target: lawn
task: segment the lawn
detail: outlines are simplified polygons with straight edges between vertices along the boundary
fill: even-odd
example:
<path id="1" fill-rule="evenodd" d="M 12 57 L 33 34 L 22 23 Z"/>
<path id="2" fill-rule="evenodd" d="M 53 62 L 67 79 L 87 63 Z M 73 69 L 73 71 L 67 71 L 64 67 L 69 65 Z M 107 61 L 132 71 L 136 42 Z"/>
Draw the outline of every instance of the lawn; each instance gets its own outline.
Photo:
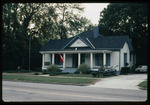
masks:
<path id="1" fill-rule="evenodd" d="M 101 75 L 100 77 L 96 77 L 98 76 L 94 77 L 91 75 L 93 74 L 62 74 L 59 76 L 72 77 L 81 77 L 85 78 L 83 77 L 92 78 L 97 78 L 95 79 L 101 78 L 105 78 L 114 76 L 115 75 L 105 76 Z"/>
<path id="2" fill-rule="evenodd" d="M 64 76 L 65 74 L 60 76 L 48 76 L 32 75 L 34 74 L 33 72 L 31 76 L 31 72 L 30 74 L 22 73 L 3 73 L 3 75 L 2 79 L 5 80 L 18 81 L 31 82 L 46 83 L 62 84 L 77 85 L 81 85 L 79 86 L 92 84 L 99 80 L 99 78 L 93 78 L 88 75 L 85 74 L 84 77 L 87 77 L 88 78 L 79 78 L 82 77 L 84 76 L 82 75 L 82 76 L 78 74 L 74 74 L 74 75 L 72 74 L 72 76 L 71 75 L 71 73 L 69 76 L 68 74 L 69 77 L 70 75 L 72 78 L 68 77 L 67 79 L 67 74 Z M 80 76 L 78 78 L 77 75 Z M 88 76 L 90 77 L 88 77 L 86 76 Z"/>
<path id="3" fill-rule="evenodd" d="M 138 86 L 143 89 L 147 89 L 147 80 L 146 80 L 142 82 L 138 85 Z"/>

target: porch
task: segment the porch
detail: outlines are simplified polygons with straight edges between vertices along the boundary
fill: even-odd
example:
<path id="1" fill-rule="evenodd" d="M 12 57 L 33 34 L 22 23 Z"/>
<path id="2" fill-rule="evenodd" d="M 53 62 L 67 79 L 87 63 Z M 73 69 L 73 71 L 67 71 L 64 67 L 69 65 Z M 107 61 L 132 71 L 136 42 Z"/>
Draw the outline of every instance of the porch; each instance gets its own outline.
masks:
<path id="1" fill-rule="evenodd" d="M 92 71 L 93 70 L 98 70 L 98 68 L 104 65 L 107 66 L 111 66 L 111 55 L 112 51 L 102 50 L 104 51 L 97 51 L 91 52 L 89 49 L 89 51 L 71 52 L 72 51 L 68 52 L 52 52 L 42 53 L 42 70 L 46 69 L 49 65 L 53 64 L 57 65 L 61 70 L 76 72 L 74 71 L 78 68 L 77 67 L 84 63 L 85 64 L 89 65 Z M 63 64 L 60 60 L 59 54 L 61 54 L 63 58 L 64 62 Z"/>

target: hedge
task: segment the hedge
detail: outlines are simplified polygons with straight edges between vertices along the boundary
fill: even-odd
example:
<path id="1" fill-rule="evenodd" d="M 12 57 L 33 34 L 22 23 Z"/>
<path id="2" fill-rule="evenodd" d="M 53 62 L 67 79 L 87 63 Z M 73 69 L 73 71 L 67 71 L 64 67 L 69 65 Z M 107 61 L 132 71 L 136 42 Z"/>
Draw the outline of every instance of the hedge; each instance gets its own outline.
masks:
<path id="1" fill-rule="evenodd" d="M 130 67 L 122 67 L 120 73 L 121 74 L 127 74 L 131 72 Z"/>

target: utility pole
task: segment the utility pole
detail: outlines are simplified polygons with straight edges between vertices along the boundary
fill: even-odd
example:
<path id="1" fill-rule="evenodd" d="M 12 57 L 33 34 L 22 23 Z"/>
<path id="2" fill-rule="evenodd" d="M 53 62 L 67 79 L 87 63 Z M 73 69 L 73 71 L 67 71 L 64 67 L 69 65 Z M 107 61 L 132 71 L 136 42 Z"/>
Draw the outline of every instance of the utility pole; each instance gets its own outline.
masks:
<path id="1" fill-rule="evenodd" d="M 29 37 L 29 70 L 30 72 L 30 68 L 31 58 L 31 34 Z"/>
<path id="2" fill-rule="evenodd" d="M 30 67 L 31 63 L 31 44 L 32 33 L 30 33 L 31 35 L 29 35 L 29 72 L 31 69 Z M 35 24 L 31 23 L 33 24 L 30 24 L 28 28 L 30 29 L 30 30 L 34 28 Z"/>

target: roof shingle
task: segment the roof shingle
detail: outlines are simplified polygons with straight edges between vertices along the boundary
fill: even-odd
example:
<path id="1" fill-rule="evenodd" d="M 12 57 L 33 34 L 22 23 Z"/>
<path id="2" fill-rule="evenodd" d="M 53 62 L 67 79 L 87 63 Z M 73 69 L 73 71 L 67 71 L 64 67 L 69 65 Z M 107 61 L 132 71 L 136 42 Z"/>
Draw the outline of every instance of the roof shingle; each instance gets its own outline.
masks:
<path id="1" fill-rule="evenodd" d="M 123 48 L 123 47 L 126 41 L 128 43 L 129 47 L 130 50 L 133 51 L 133 48 L 131 42 L 129 38 L 129 36 L 125 35 L 127 36 L 105 36 L 99 35 L 99 37 L 95 38 L 94 39 L 94 35 L 93 30 L 89 30 L 89 31 L 84 32 L 80 34 L 70 38 L 58 40 L 59 39 L 53 40 L 51 40 L 42 47 L 40 51 L 52 51 L 65 50 L 67 49 L 63 49 L 73 38 L 75 39 L 77 39 L 73 37 L 79 37 L 84 40 L 84 41 L 90 45 L 90 44 L 87 40 L 86 38 L 88 38 L 93 45 L 94 45 L 95 49 L 119 49 Z"/>

